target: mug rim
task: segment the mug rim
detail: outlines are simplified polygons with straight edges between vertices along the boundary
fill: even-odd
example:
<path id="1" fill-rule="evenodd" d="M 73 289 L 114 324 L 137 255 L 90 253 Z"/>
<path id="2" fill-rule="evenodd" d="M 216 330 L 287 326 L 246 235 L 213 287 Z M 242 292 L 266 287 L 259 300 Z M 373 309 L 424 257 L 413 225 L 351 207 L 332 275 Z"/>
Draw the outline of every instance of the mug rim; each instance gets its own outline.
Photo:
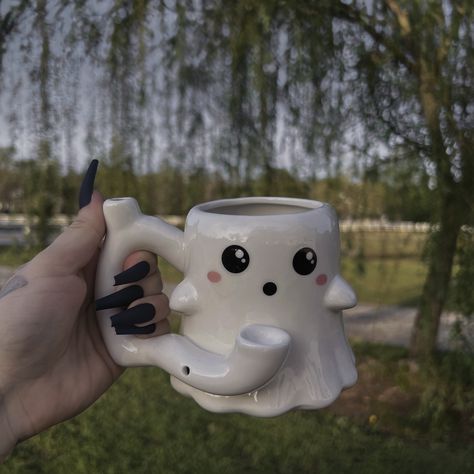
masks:
<path id="1" fill-rule="evenodd" d="M 192 210 L 202 212 L 208 215 L 214 215 L 231 216 L 236 218 L 241 217 L 257 217 L 261 218 L 278 216 L 299 215 L 321 208 L 328 204 L 320 201 L 300 198 L 284 197 L 256 196 L 258 197 L 246 197 L 222 199 L 205 202 L 194 206 Z M 251 206 L 252 204 L 259 205 L 268 205 L 277 207 L 291 207 L 295 209 L 289 212 L 249 213 L 244 213 L 216 212 L 220 207 L 222 209 L 240 206 Z"/>

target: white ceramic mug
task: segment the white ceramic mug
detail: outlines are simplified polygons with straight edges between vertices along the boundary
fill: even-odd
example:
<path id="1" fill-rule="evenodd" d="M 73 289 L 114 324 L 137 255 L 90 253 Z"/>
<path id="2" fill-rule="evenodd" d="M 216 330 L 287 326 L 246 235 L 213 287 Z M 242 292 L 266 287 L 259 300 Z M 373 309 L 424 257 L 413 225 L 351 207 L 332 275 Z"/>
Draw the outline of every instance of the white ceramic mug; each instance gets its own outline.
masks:
<path id="1" fill-rule="evenodd" d="M 203 407 L 214 412 L 241 412 L 258 416 L 275 416 L 294 408 L 321 408 L 335 400 L 343 388 L 353 385 L 357 378 L 353 354 L 344 333 L 341 310 L 356 305 L 355 293 L 339 273 L 339 232 L 336 214 L 328 204 L 310 200 L 268 197 L 257 197 L 214 201 L 195 206 L 188 214 L 184 232 L 156 217 L 144 216 L 133 198 L 109 199 L 104 204 L 107 234 L 98 266 L 96 298 L 114 292 L 112 276 L 121 272 L 124 259 L 135 250 L 147 250 L 162 256 L 185 275 L 170 297 L 170 308 L 183 314 L 180 332 L 143 340 L 132 335 L 116 335 L 109 320 L 113 310 L 99 311 L 98 317 L 104 340 L 113 359 L 121 366 L 159 366 L 170 373 L 173 387 L 181 393 L 192 397 Z"/>

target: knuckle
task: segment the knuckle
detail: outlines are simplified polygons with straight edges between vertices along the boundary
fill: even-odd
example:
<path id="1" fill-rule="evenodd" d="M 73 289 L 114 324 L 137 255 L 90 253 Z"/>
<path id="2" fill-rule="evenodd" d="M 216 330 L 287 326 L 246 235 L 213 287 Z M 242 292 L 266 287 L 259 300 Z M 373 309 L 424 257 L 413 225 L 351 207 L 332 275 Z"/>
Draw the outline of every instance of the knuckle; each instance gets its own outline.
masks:
<path id="1" fill-rule="evenodd" d="M 69 226 L 69 229 L 76 230 L 85 230 L 88 232 L 93 232 L 96 238 L 102 238 L 102 234 L 99 230 L 99 229 L 95 227 L 91 221 L 92 220 L 86 219 L 81 215 L 77 215 L 73 221 Z"/>

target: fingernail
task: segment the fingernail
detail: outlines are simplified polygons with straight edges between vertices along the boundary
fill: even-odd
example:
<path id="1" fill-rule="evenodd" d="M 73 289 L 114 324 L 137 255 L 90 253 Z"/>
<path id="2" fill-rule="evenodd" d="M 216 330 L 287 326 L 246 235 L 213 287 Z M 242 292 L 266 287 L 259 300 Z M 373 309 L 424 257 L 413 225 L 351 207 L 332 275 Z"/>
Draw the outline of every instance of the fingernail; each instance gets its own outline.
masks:
<path id="1" fill-rule="evenodd" d="M 135 282 L 140 280 L 144 278 L 150 271 L 150 267 L 149 263 L 145 261 L 142 261 L 122 272 L 114 276 L 115 281 L 114 286 Z"/>
<path id="2" fill-rule="evenodd" d="M 156 328 L 156 324 L 152 324 L 145 326 L 141 327 L 133 326 L 123 326 L 121 325 L 114 328 L 117 335 L 129 335 L 146 334 L 150 334 L 154 332 Z"/>
<path id="3" fill-rule="evenodd" d="M 96 300 L 96 310 L 100 310 L 124 306 L 127 306 L 131 303 L 137 299 L 142 298 L 144 294 L 142 289 L 139 285 L 134 285 L 122 289 L 114 293 L 105 296 Z"/>
<path id="4" fill-rule="evenodd" d="M 90 203 L 92 195 L 94 188 L 94 184 L 98 166 L 98 160 L 94 159 L 91 162 L 84 176 L 83 180 L 81 184 L 79 195 L 79 208 L 81 209 Z"/>
<path id="5" fill-rule="evenodd" d="M 111 316 L 111 320 L 112 326 L 130 326 L 136 324 L 140 324 L 151 321 L 155 315 L 155 308 L 152 304 L 148 303 L 144 303 L 133 307 Z"/>

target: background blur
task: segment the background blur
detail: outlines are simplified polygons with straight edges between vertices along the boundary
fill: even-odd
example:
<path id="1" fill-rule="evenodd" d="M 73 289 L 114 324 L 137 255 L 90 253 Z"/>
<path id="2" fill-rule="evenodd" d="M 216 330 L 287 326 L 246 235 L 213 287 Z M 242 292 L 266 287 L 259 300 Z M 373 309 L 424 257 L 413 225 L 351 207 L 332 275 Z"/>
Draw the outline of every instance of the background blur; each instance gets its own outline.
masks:
<path id="1" fill-rule="evenodd" d="M 474 469 L 474 364 L 473 359 L 474 259 L 474 3 L 469 0 L 239 0 L 102 0 L 0 0 L 0 266 L 5 275 L 48 243 L 76 211 L 78 190 L 83 172 L 92 158 L 101 160 L 96 186 L 107 197 L 128 195 L 136 197 L 145 213 L 181 217 L 196 203 L 218 198 L 251 195 L 281 195 L 330 201 L 341 218 L 344 275 L 357 290 L 361 306 L 344 317 L 357 356 L 360 382 L 329 409 L 307 413 L 293 413 L 271 420 L 208 414 L 173 392 L 160 369 L 132 369 L 93 407 L 81 416 L 21 445 L 0 472 L 259 472 L 467 472 Z M 162 271 L 168 284 L 179 281 L 180 275 L 162 261 Z"/>

